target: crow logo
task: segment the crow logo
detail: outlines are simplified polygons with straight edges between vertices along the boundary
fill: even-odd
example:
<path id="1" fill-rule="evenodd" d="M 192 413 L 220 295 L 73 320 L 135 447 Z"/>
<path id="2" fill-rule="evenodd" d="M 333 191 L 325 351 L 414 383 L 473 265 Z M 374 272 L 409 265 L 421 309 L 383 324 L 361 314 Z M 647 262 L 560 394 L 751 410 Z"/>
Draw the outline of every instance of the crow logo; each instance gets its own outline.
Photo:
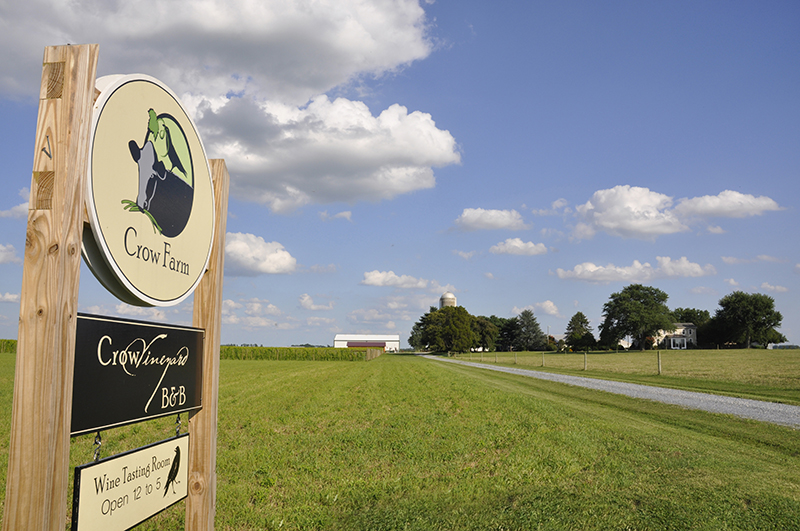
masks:
<path id="1" fill-rule="evenodd" d="M 180 466 L 180 448 L 176 445 L 175 452 L 175 456 L 168 474 L 164 489 L 164 498 L 168 491 L 168 487 L 171 485 L 173 489 L 173 493 L 175 493 L 174 485 L 179 482 L 176 480 L 177 476 Z"/>

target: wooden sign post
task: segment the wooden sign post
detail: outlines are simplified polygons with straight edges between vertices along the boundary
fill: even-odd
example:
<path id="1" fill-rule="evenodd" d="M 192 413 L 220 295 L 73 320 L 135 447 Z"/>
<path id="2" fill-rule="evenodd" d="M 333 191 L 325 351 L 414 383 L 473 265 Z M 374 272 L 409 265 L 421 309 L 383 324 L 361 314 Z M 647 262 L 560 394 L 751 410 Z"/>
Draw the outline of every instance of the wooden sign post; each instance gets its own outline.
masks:
<path id="1" fill-rule="evenodd" d="M 96 221 L 96 212 L 86 210 L 86 206 L 93 124 L 93 106 L 105 97 L 95 88 L 98 45 L 46 47 L 44 56 L 20 302 L 20 314 L 3 531 L 26 529 L 62 531 L 66 524 L 70 442 L 79 283 L 82 243 L 86 220 Z M 194 290 L 193 326 L 205 329 L 202 406 L 190 419 L 186 529 L 213 529 L 216 499 L 216 448 L 222 284 L 229 178 L 224 160 L 210 161 L 216 219 L 206 272 Z M 164 250 L 177 256 L 175 244 L 165 243 Z M 194 153 L 203 152 L 198 138 Z M 95 274 L 100 264 L 89 264 Z M 99 281 L 109 288 L 107 276 Z M 204 152 L 201 164 L 206 167 Z"/>
<path id="2" fill-rule="evenodd" d="M 207 271 L 194 294 L 193 327 L 205 328 L 203 384 L 203 408 L 190 417 L 189 432 L 192 439 L 189 456 L 189 490 L 186 506 L 186 530 L 213 530 L 216 501 L 216 463 L 218 396 L 221 316 L 224 258 L 229 182 L 229 175 L 224 160 L 218 159 L 210 161 L 216 207 L 215 236 Z"/>
<path id="3" fill-rule="evenodd" d="M 3 529 L 9 531 L 27 529 L 62 531 L 66 524 L 72 384 L 79 282 L 87 158 L 98 52 L 98 45 L 46 47 L 44 55 L 24 259 L 9 458 Z"/>

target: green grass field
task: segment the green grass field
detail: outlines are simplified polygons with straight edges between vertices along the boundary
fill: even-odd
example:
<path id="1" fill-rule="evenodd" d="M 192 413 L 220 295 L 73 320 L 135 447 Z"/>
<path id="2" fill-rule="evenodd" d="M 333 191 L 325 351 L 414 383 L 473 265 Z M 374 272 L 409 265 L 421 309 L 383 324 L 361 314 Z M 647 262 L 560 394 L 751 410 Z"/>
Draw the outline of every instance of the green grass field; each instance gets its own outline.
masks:
<path id="1" fill-rule="evenodd" d="M 530 352 L 512 353 L 508 352 L 474 353 L 457 356 L 461 360 L 520 367 L 572 375 L 615 380 L 703 392 L 708 392 L 753 399 L 800 405 L 800 350 L 732 349 L 728 350 L 661 350 L 662 375 L 658 375 L 657 351 L 590 352 L 587 357 L 587 370 L 584 371 L 584 353 L 561 354 L 550 352 L 544 353 L 544 368 L 542 352 Z"/>
<path id="2" fill-rule="evenodd" d="M 368 363 L 222 360 L 220 382 L 217 529 L 340 529 L 344 530 L 627 529 L 800 529 L 800 439 L 796 430 L 622 397 L 544 381 L 447 364 L 409 356 L 386 355 Z M 103 457 L 167 437 L 174 433 L 174 417 L 103 432 Z M 0 479 L 4 491 L 13 380 L 13 355 L 0 355 Z M 184 529 L 182 502 L 143 525 L 142 529 Z M 72 439 L 72 466 L 91 460 L 93 434 Z"/>

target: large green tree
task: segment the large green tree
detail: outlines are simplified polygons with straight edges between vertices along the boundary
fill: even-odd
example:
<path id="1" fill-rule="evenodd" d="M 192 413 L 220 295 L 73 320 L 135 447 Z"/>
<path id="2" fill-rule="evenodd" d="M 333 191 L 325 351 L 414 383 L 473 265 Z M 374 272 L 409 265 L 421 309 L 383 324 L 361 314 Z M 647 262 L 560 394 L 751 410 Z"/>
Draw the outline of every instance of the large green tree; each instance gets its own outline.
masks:
<path id="1" fill-rule="evenodd" d="M 450 353 L 453 352 L 468 352 L 474 343 L 475 339 L 472 327 L 473 316 L 469 314 L 465 308 L 461 306 L 451 307 L 447 306 L 437 311 L 442 317 L 442 321 L 441 339 L 444 347 L 443 351 Z"/>
<path id="2" fill-rule="evenodd" d="M 446 307 L 437 310 L 435 307 L 431 307 L 429 312 L 423 315 L 413 327 L 408 341 L 411 346 L 417 350 L 428 350 L 436 352 L 467 352 L 472 346 L 475 341 L 475 337 L 472 328 L 473 317 L 462 306 L 456 307 Z"/>
<path id="3" fill-rule="evenodd" d="M 744 344 L 745 348 L 749 347 L 754 340 L 763 344 L 770 342 L 782 342 L 786 339 L 774 329 L 781 326 L 782 314 L 774 309 L 774 298 L 767 295 L 757 293 L 751 294 L 740 291 L 736 291 L 720 299 L 719 304 L 720 308 L 716 311 L 715 318 L 730 341 Z"/>
<path id="4" fill-rule="evenodd" d="M 706 324 L 711 318 L 710 312 L 707 310 L 703 310 L 692 308 L 677 308 L 672 311 L 674 322 L 679 323 L 692 323 L 698 327 L 698 328 Z"/>
<path id="5" fill-rule="evenodd" d="M 481 348 L 484 351 L 490 351 L 495 349 L 495 345 L 499 334 L 499 329 L 487 318 L 483 316 L 477 316 L 472 321 L 472 327 L 475 338 L 475 342 L 473 346 Z"/>
<path id="6" fill-rule="evenodd" d="M 660 289 L 639 284 L 631 284 L 618 293 L 613 293 L 603 307 L 603 313 L 604 319 L 600 326 L 601 338 L 610 344 L 615 344 L 621 339 L 627 336 L 631 336 L 640 349 L 644 350 L 647 337 L 655 336 L 659 330 L 671 331 L 675 329 L 672 314 L 666 304 L 668 295 Z"/>
<path id="7" fill-rule="evenodd" d="M 534 314 L 531 310 L 527 309 L 521 312 L 517 317 L 518 327 L 518 332 L 515 343 L 515 349 L 522 351 L 530 351 L 545 350 L 548 342 L 547 336 L 543 333 Z"/>
<path id="8" fill-rule="evenodd" d="M 572 316 L 566 328 L 564 341 L 568 347 L 574 350 L 581 350 L 594 347 L 596 343 L 588 318 L 580 311 Z"/>
<path id="9" fill-rule="evenodd" d="M 499 332 L 496 346 L 498 351 L 508 352 L 514 350 L 517 342 L 517 338 L 519 331 L 519 323 L 517 317 L 509 318 L 503 318 L 491 316 L 490 319 L 494 318 L 493 323 L 497 326 L 499 323 Z"/>
<path id="10" fill-rule="evenodd" d="M 435 337 L 439 334 L 435 328 L 438 326 L 437 319 L 434 314 L 438 311 L 436 307 L 431 306 L 428 312 L 421 316 L 419 320 L 413 325 L 408 341 L 409 345 L 414 349 L 418 351 L 434 350 Z"/>

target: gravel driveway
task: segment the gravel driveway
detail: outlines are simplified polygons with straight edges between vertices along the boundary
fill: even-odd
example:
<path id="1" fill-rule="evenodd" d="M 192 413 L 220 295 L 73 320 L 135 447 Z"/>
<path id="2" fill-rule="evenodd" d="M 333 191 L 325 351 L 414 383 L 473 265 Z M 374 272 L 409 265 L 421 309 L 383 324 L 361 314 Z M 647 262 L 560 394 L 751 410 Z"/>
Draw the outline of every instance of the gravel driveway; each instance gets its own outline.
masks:
<path id="1" fill-rule="evenodd" d="M 686 408 L 731 415 L 800 429 L 800 406 L 789 405 L 703 393 L 597 379 L 565 375 L 455 360 L 436 356 L 421 355 L 429 359 L 547 380 L 643 399 L 676 405 Z"/>

